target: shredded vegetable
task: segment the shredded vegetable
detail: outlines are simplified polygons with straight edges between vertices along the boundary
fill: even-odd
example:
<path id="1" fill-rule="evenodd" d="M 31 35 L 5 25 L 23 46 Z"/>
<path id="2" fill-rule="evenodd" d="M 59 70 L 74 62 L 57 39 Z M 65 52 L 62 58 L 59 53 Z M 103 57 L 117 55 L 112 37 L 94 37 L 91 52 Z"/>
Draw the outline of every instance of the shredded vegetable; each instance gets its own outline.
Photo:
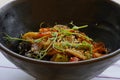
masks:
<path id="1" fill-rule="evenodd" d="M 85 60 L 93 58 L 97 58 L 102 56 L 108 53 L 107 49 L 104 44 L 105 43 L 99 42 L 95 42 L 92 38 L 88 37 L 85 33 L 81 32 L 80 29 L 88 27 L 88 25 L 78 26 L 75 25 L 71 22 L 70 24 L 74 27 L 70 28 L 68 26 L 64 25 L 56 25 L 50 28 L 49 27 L 45 28 L 41 28 L 37 31 L 39 32 L 28 32 L 22 35 L 21 38 L 13 38 L 7 35 L 5 38 L 9 40 L 17 40 L 22 41 L 19 44 L 19 53 L 25 56 L 32 58 L 43 60 L 59 62 L 73 62 L 78 61 Z M 27 46 L 30 47 L 26 49 L 22 47 L 29 45 Z M 26 42 L 27 44 L 25 44 Z"/>

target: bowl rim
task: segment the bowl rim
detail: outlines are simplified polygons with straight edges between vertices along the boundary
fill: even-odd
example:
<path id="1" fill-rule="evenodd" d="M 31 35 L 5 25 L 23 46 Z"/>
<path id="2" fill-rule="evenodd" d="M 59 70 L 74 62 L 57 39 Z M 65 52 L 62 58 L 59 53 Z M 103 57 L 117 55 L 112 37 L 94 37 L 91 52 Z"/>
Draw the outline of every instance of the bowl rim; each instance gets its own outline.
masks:
<path id="1" fill-rule="evenodd" d="M 107 59 L 108 59 L 117 55 L 120 54 L 120 48 L 108 54 L 98 58 L 94 58 L 87 60 L 80 61 L 76 62 L 58 62 L 48 61 L 35 59 L 24 56 L 14 52 L 9 49 L 3 45 L 2 44 L 1 42 L 0 45 L 0 50 L 3 55 L 4 55 L 5 52 L 6 54 L 19 59 L 29 62 L 34 63 L 47 64 L 52 64 L 65 65 L 69 65 L 82 64 L 87 64 L 101 61 Z"/>

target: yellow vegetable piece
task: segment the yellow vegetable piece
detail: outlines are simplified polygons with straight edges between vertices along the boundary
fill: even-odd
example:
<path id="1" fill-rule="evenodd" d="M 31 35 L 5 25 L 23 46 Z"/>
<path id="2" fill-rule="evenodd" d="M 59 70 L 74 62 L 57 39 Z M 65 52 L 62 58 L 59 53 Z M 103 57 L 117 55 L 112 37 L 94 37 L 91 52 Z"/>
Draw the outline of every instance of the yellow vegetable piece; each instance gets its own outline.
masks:
<path id="1" fill-rule="evenodd" d="M 68 56 L 64 54 L 55 54 L 51 59 L 51 61 L 60 62 L 68 62 Z"/>
<path id="2" fill-rule="evenodd" d="M 37 32 L 27 32 L 29 33 L 25 33 L 22 37 L 24 39 L 35 39 L 39 38 L 39 33 Z"/>

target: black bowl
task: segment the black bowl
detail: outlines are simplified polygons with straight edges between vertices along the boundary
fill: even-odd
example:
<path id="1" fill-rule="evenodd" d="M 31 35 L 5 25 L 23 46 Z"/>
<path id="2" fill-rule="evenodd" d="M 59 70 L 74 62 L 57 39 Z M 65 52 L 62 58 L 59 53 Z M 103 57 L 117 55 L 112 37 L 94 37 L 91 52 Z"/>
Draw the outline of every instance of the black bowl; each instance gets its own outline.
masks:
<path id="1" fill-rule="evenodd" d="M 37 79 L 44 80 L 88 80 L 98 75 L 102 72 L 112 64 L 118 60 L 119 60 L 120 56 L 120 6 L 116 3 L 115 3 L 110 0 L 74 0 L 76 1 L 70 0 L 18 0 L 10 3 L 1 8 L 0 13 L 0 49 L 5 57 L 15 64 L 16 66 L 20 68 L 24 71 L 33 76 Z M 101 41 L 104 42 L 107 48 L 111 50 L 109 54 L 102 57 L 88 60 L 70 63 L 71 62 L 58 62 L 60 63 L 55 62 L 45 61 L 33 59 L 26 57 L 23 56 L 16 53 L 17 51 L 16 47 L 17 45 L 15 42 L 11 43 L 6 43 L 3 33 L 9 34 L 9 35 L 14 37 L 18 37 L 21 36 L 19 35 L 28 31 L 38 31 L 40 22 L 45 22 L 50 25 L 54 25 L 55 21 L 56 22 L 60 24 L 67 24 L 73 20 L 75 24 L 79 25 L 88 24 L 89 26 L 88 28 L 82 29 L 85 33 L 97 41 Z"/>

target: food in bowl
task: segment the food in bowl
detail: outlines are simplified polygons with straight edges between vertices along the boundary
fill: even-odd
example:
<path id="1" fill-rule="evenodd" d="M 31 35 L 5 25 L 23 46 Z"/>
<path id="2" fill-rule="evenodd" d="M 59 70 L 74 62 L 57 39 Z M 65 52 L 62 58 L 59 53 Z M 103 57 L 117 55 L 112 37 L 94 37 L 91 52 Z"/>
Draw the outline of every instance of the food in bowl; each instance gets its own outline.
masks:
<path id="1" fill-rule="evenodd" d="M 21 38 L 13 38 L 7 35 L 6 39 L 11 40 L 20 40 L 19 46 L 18 47 L 20 56 L 21 55 L 23 55 L 31 58 L 43 60 L 58 62 L 72 62 L 86 60 L 94 58 L 97 58 L 107 54 L 108 52 L 108 51 L 103 42 L 95 42 L 92 38 L 88 37 L 85 33 L 80 31 L 79 29 L 84 28 L 89 26 L 87 25 L 82 26 L 78 27 L 72 23 L 71 22 L 72 28 L 69 27 L 65 25 L 56 25 L 52 27 L 40 28 L 38 32 L 28 32 L 22 35 Z"/>

